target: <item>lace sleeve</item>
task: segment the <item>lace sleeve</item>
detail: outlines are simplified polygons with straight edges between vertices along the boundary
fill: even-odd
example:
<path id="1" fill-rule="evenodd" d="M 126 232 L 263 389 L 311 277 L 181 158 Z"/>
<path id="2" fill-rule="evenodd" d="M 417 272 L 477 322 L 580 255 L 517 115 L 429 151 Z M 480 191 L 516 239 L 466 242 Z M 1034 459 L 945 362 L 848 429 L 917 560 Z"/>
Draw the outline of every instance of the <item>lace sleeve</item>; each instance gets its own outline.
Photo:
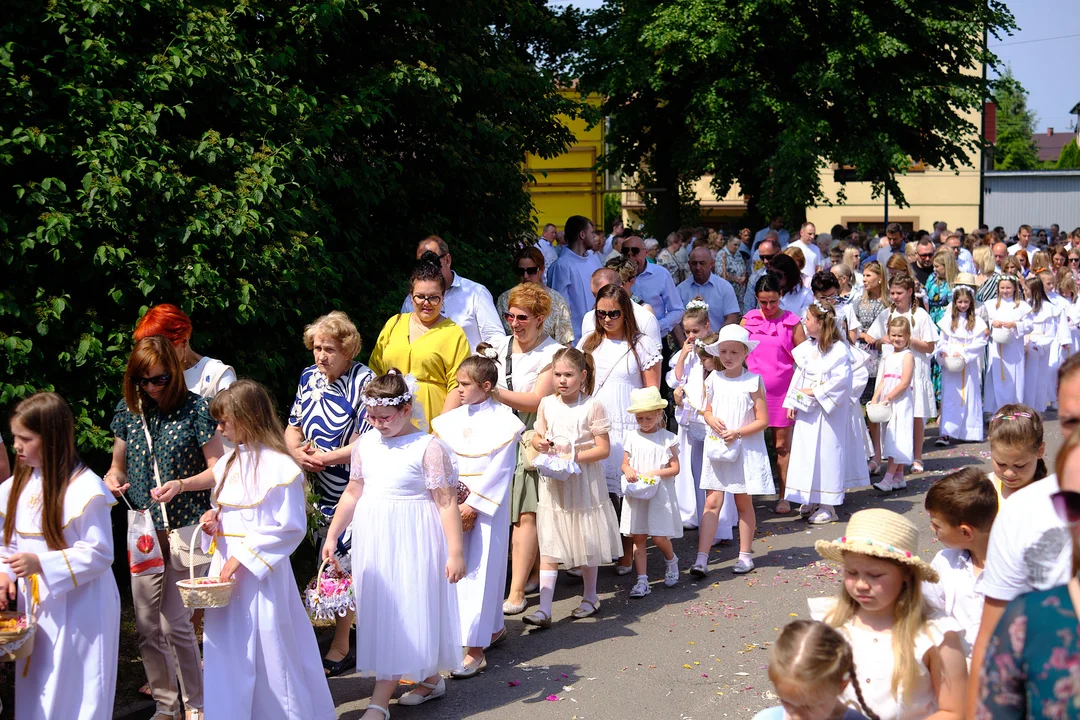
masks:
<path id="1" fill-rule="evenodd" d="M 661 350 L 649 336 L 643 334 L 638 339 L 636 346 L 641 365 L 641 370 L 646 370 L 657 364 L 662 362 L 662 357 Z"/>
<path id="2" fill-rule="evenodd" d="M 357 440 L 353 445 L 350 456 L 350 470 L 349 477 L 350 481 L 363 481 L 362 464 L 360 450 L 361 443 Z"/>
<path id="3" fill-rule="evenodd" d="M 606 410 L 600 402 L 594 400 L 590 404 L 588 412 L 589 430 L 594 435 L 600 435 L 609 433 L 611 426 Z"/>
<path id="4" fill-rule="evenodd" d="M 441 441 L 433 437 L 426 446 L 422 463 L 425 486 L 429 490 L 450 488 L 456 489 L 458 485 L 458 471 L 453 458 Z"/>

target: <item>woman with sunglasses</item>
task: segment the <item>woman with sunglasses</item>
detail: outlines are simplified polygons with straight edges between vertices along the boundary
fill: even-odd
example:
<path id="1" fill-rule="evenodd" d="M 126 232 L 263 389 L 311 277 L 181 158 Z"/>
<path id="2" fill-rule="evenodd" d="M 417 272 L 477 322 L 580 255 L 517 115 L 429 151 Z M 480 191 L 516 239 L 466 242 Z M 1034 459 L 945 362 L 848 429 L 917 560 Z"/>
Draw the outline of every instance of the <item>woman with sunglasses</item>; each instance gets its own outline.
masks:
<path id="1" fill-rule="evenodd" d="M 574 336 L 569 305 L 566 299 L 559 293 L 547 287 L 545 283 L 545 265 L 543 255 L 536 247 L 523 247 L 515 253 L 512 265 L 520 283 L 538 284 L 551 300 L 551 308 L 545 317 L 543 330 L 545 334 L 564 346 L 573 343 Z M 503 320 L 503 325 L 507 335 L 513 335 L 513 330 L 507 317 L 510 297 L 514 287 L 502 293 L 496 301 L 496 306 Z"/>
<path id="2" fill-rule="evenodd" d="M 787 254 L 787 250 L 772 261 L 772 271 L 780 283 L 780 308 L 793 313 L 801 318 L 814 300 L 813 292 L 803 284 L 803 277 L 797 259 Z M 789 248 L 793 251 L 801 253 L 798 248 Z"/>
<path id="3" fill-rule="evenodd" d="M 380 333 L 368 363 L 375 375 L 384 375 L 393 367 L 405 374 L 413 374 L 419 382 L 418 396 L 423 408 L 427 427 L 421 428 L 427 432 L 432 418 L 461 404 L 458 393 L 450 392 L 457 387 L 457 371 L 462 361 L 471 354 L 469 343 L 462 328 L 442 314 L 446 283 L 437 253 L 428 251 L 417 262 L 410 277 L 410 294 L 414 309 L 411 313 L 401 313 L 389 319 Z"/>
<path id="4" fill-rule="evenodd" d="M 191 622 L 191 611 L 184 607 L 175 582 L 188 577 L 188 571 L 173 554 L 161 507 L 165 506 L 170 528 L 177 529 L 196 524 L 210 506 L 210 491 L 215 481 L 211 469 L 223 453 L 221 441 L 209 412 L 209 400 L 186 390 L 182 364 L 172 344 L 165 336 L 150 336 L 138 341 L 130 355 L 124 377 L 124 398 L 117 407 L 111 426 L 115 438 L 111 466 L 103 480 L 116 497 L 124 495 L 135 508 L 149 508 L 165 560 L 164 573 L 130 578 L 141 655 L 156 707 L 156 719 L 175 718 L 180 711 L 177 674 L 182 683 L 184 705 L 189 714 L 203 707 L 202 673 L 199 649 Z M 205 572 L 205 565 L 195 571 Z"/>

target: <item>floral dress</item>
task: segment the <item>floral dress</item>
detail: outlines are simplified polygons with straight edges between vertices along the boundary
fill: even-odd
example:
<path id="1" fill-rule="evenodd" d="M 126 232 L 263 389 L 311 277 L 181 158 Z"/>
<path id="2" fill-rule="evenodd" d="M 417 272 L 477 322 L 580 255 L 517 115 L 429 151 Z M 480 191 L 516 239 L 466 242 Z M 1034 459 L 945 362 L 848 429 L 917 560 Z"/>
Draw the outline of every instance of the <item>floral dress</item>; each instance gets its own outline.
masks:
<path id="1" fill-rule="evenodd" d="M 1009 603 L 989 643 L 981 675 L 976 718 L 1077 718 L 1080 714 L 1076 699 L 1080 694 L 1080 623 L 1067 586 L 1023 594 Z"/>
<path id="2" fill-rule="evenodd" d="M 552 301 L 550 311 L 543 324 L 543 332 L 560 344 L 567 345 L 572 343 L 574 339 L 574 333 L 568 301 L 559 293 L 541 285 Z M 509 297 L 512 289 L 506 291 L 499 296 L 496 302 L 496 306 L 502 320 L 503 326 L 507 336 L 512 335 L 512 331 L 505 319 L 505 315 L 508 311 Z"/>
<path id="3" fill-rule="evenodd" d="M 722 278 L 724 270 L 732 277 L 748 277 L 750 273 L 749 264 L 747 260 L 738 249 L 733 254 L 724 247 L 717 254 L 714 272 Z M 747 288 L 747 282 L 738 283 L 724 278 L 730 282 L 735 289 L 737 298 L 742 306 Z M 742 312 L 746 312 L 749 308 L 741 307 Z"/>
<path id="4" fill-rule="evenodd" d="M 938 278 L 937 273 L 932 273 L 927 280 L 926 287 L 930 315 L 935 327 L 944 316 L 945 310 L 952 300 L 951 288 L 947 281 Z M 935 354 L 931 366 L 931 376 L 936 398 L 940 404 L 941 392 L 941 369 Z"/>

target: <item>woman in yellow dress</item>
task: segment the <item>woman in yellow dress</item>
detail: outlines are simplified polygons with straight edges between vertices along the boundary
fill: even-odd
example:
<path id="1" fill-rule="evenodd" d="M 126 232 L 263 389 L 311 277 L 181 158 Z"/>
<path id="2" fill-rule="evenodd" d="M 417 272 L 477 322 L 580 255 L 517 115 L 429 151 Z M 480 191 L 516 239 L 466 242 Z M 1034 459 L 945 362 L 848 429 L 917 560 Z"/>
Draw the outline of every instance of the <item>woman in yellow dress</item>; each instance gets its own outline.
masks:
<path id="1" fill-rule="evenodd" d="M 418 261 L 410 278 L 410 292 L 415 310 L 392 317 L 382 329 L 369 360 L 369 367 L 380 376 L 392 368 L 414 375 L 419 383 L 419 395 L 427 424 L 422 430 L 429 431 L 432 418 L 461 404 L 456 393 L 451 393 L 457 386 L 456 376 L 459 365 L 471 352 L 463 329 L 441 314 L 446 287 L 438 256 L 433 252 L 425 252 Z"/>

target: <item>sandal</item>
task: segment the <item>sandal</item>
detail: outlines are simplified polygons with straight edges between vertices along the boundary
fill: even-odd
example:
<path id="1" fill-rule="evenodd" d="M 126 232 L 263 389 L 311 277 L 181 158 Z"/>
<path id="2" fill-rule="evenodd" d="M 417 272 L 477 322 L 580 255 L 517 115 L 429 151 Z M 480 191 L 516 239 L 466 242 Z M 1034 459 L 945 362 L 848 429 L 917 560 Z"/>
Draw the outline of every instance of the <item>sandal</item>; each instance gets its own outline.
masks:
<path id="1" fill-rule="evenodd" d="M 536 627 L 540 629 L 547 629 L 551 627 L 552 621 L 551 616 L 542 610 L 539 609 L 530 615 L 526 616 L 522 619 L 523 624 L 524 624 Z"/>
<path id="2" fill-rule="evenodd" d="M 881 471 L 881 464 L 875 461 L 871 460 L 868 464 L 868 471 L 871 476 L 876 475 Z"/>
<path id="3" fill-rule="evenodd" d="M 350 668 L 355 669 L 356 659 L 355 649 L 350 648 L 349 652 L 340 661 L 331 661 L 324 657 L 322 660 L 323 667 L 327 678 L 338 676 L 350 670 Z"/>
<path id="4" fill-rule="evenodd" d="M 430 700 L 438 699 L 445 695 L 446 691 L 445 680 L 440 677 L 439 682 L 433 685 L 423 681 L 416 684 L 432 691 L 425 695 L 418 694 L 415 690 L 411 690 L 399 697 L 398 704 L 405 706 L 414 706 L 423 704 Z"/>
<path id="5" fill-rule="evenodd" d="M 774 513 L 783 515 L 790 514 L 791 510 L 790 503 L 786 500 L 783 499 L 778 502 L 774 508 Z"/>
<path id="6" fill-rule="evenodd" d="M 383 707 L 372 704 L 369 704 L 364 710 L 365 715 L 368 710 L 375 710 L 381 712 L 383 715 L 385 720 L 389 720 L 390 716 L 389 710 Z"/>
<path id="7" fill-rule="evenodd" d="M 487 649 L 493 648 L 500 644 L 506 639 L 507 635 L 507 631 L 504 625 L 504 627 L 495 638 L 490 641 Z"/>
<path id="8" fill-rule="evenodd" d="M 571 617 L 575 619 L 583 619 L 589 617 L 598 612 L 600 608 L 600 603 L 598 599 L 595 603 L 583 599 L 580 605 L 571 612 Z M 589 609 L 585 609 L 587 605 Z"/>
<path id="9" fill-rule="evenodd" d="M 911 472 L 915 474 L 924 473 L 924 468 L 922 461 L 914 461 L 911 466 Z"/>

